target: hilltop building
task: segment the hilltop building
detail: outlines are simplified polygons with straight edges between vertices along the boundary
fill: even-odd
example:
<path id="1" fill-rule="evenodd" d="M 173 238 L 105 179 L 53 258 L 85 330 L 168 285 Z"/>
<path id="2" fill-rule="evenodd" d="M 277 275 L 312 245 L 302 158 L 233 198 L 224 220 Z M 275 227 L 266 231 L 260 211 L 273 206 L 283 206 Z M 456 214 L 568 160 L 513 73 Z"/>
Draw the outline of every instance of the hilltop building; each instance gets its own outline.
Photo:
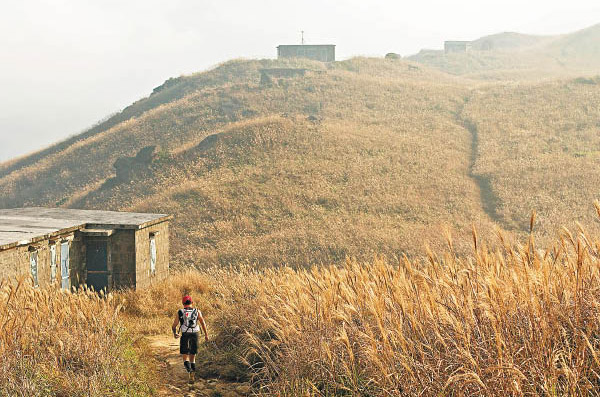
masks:
<path id="1" fill-rule="evenodd" d="M 0 278 L 10 278 L 31 275 L 36 286 L 54 285 L 67 290 L 85 284 L 98 291 L 128 288 L 142 288 L 167 277 L 169 269 L 169 222 L 172 216 L 160 214 L 134 213 L 54 208 L 21 208 L 0 210 Z"/>
<path id="2" fill-rule="evenodd" d="M 335 61 L 335 45 L 328 44 L 322 45 L 310 45 L 302 44 L 300 45 L 279 45 L 277 48 L 278 59 L 287 58 L 303 58 L 325 62 L 331 62 Z"/>
<path id="3" fill-rule="evenodd" d="M 472 47 L 472 43 L 469 41 L 445 41 L 444 44 L 444 50 L 446 54 L 451 53 L 465 53 L 470 51 Z"/>

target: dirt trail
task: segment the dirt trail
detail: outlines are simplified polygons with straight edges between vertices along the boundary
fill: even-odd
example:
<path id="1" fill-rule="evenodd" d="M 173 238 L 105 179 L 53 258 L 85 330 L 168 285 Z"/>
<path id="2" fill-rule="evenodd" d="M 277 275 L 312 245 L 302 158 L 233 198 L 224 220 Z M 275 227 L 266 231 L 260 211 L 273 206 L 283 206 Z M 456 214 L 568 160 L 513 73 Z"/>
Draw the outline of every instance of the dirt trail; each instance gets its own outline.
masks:
<path id="1" fill-rule="evenodd" d="M 157 336 L 151 336 L 147 338 L 150 346 L 154 351 L 159 361 L 165 363 L 165 378 L 171 381 L 158 391 L 160 396 L 181 396 L 190 397 L 194 396 L 227 397 L 235 397 L 248 396 L 252 394 L 251 386 L 247 383 L 240 383 L 224 381 L 217 379 L 206 379 L 198 378 L 194 384 L 192 385 L 187 382 L 188 376 L 183 366 L 181 358 L 179 354 L 179 340 L 175 339 L 171 336 L 159 335 Z"/>
<path id="2" fill-rule="evenodd" d="M 496 223 L 502 225 L 506 230 L 510 229 L 498 211 L 501 204 L 501 199 L 493 189 L 489 176 L 482 174 L 478 174 L 475 170 L 477 160 L 480 154 L 479 145 L 479 132 L 474 122 L 464 116 L 464 110 L 471 97 L 465 97 L 463 102 L 455 114 L 457 122 L 471 134 L 471 151 L 469 161 L 468 175 L 475 183 L 478 187 L 482 208 L 489 218 Z"/>

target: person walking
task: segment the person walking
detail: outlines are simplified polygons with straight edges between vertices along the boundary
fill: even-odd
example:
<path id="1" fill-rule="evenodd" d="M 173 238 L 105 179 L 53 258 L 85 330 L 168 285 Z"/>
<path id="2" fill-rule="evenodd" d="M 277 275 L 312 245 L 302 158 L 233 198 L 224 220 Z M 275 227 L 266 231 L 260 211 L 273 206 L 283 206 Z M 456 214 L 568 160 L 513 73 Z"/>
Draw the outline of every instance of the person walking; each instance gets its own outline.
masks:
<path id="1" fill-rule="evenodd" d="M 198 335 L 201 327 L 206 341 L 208 341 L 208 336 L 205 322 L 199 309 L 193 307 L 193 301 L 191 296 L 187 295 L 182 298 L 183 309 L 179 309 L 172 325 L 172 329 L 174 338 L 180 338 L 180 354 L 182 355 L 184 367 L 188 373 L 190 383 L 194 382 L 196 368 L 195 359 L 198 349 Z M 179 332 L 176 330 L 179 325 Z"/>

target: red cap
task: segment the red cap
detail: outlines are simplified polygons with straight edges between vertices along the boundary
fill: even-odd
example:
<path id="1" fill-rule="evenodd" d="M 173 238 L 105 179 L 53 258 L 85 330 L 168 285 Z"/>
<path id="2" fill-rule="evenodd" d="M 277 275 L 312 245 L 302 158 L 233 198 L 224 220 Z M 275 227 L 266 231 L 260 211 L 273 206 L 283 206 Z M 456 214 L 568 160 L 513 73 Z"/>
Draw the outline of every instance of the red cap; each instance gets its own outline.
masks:
<path id="1" fill-rule="evenodd" d="M 182 302 L 184 305 L 188 302 L 191 303 L 193 302 L 191 296 L 187 295 L 182 298 Z"/>

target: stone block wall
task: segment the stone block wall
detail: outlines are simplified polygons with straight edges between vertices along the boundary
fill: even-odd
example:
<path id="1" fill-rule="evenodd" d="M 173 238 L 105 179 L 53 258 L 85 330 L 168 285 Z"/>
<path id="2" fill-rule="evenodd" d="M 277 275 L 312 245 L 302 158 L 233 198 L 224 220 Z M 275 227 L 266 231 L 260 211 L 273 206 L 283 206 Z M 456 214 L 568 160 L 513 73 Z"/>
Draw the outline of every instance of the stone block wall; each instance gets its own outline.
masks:
<path id="1" fill-rule="evenodd" d="M 6 250 L 0 252 L 0 279 L 7 279 L 12 281 L 24 276 L 31 277 L 31 265 L 30 260 L 32 252 L 29 247 L 33 247 L 37 253 L 37 263 L 38 285 L 42 287 L 52 284 L 51 275 L 51 245 L 55 245 L 56 249 L 56 273 L 54 284 L 60 289 L 61 271 L 60 263 L 61 259 L 61 253 L 60 244 L 61 240 L 74 237 L 71 233 L 52 240 L 44 240 L 28 245 L 19 246 Z M 79 258 L 81 254 L 81 246 L 75 238 L 70 243 L 70 270 L 71 284 L 77 286 L 81 277 L 81 269 L 76 265 L 80 262 Z"/>
<path id="2" fill-rule="evenodd" d="M 168 276 L 169 268 L 169 233 L 168 222 L 164 222 L 139 230 L 135 232 L 136 278 L 136 288 L 143 288 L 153 284 L 154 282 L 162 280 Z M 156 262 L 155 273 L 151 275 L 150 262 L 150 234 L 154 234 L 156 246 Z"/>
<path id="3" fill-rule="evenodd" d="M 109 250 L 109 272 L 112 266 L 112 284 L 109 279 L 109 287 L 116 289 L 121 289 L 134 287 L 136 280 L 136 255 L 135 234 L 135 230 L 117 230 L 109 239 L 108 252 Z"/>

